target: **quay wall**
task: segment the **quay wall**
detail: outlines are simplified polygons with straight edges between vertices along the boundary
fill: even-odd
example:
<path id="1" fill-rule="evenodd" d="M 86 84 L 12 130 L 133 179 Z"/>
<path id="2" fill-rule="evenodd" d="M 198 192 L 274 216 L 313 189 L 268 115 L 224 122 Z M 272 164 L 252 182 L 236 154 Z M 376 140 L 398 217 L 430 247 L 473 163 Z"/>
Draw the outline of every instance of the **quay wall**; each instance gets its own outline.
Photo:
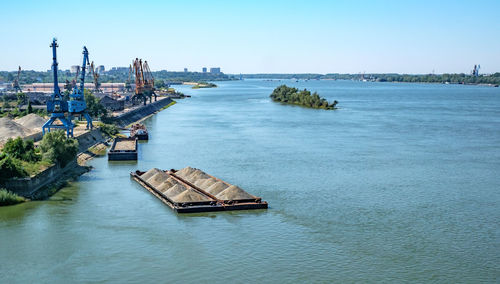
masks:
<path id="1" fill-rule="evenodd" d="M 113 121 L 119 125 L 119 126 L 124 127 L 154 113 L 160 111 L 164 107 L 173 102 L 173 101 L 170 97 L 160 99 L 155 102 L 150 103 L 146 105 L 130 111 L 113 118 Z"/>

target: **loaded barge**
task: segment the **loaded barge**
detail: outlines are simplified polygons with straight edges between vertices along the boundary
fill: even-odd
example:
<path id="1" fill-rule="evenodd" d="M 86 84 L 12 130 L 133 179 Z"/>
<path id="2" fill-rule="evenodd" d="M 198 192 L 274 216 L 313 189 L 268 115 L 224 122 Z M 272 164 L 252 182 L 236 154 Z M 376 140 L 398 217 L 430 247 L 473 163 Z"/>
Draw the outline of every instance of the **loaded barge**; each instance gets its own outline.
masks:
<path id="1" fill-rule="evenodd" d="M 180 170 L 162 170 L 154 168 L 146 172 L 140 171 L 131 172 L 131 177 L 151 193 L 171 208 L 178 213 L 188 213 L 239 210 L 258 209 L 268 209 L 268 203 L 260 198 L 252 195 L 240 188 L 208 174 L 196 168 L 187 167 Z"/>
<path id="2" fill-rule="evenodd" d="M 111 148 L 108 153 L 108 160 L 111 161 L 137 160 L 138 154 L 137 138 L 115 138 Z"/>
<path id="3" fill-rule="evenodd" d="M 149 138 L 148 131 L 145 125 L 140 123 L 139 123 L 132 125 L 132 127 L 130 129 L 130 137 L 136 138 L 139 140 L 148 140 Z"/>

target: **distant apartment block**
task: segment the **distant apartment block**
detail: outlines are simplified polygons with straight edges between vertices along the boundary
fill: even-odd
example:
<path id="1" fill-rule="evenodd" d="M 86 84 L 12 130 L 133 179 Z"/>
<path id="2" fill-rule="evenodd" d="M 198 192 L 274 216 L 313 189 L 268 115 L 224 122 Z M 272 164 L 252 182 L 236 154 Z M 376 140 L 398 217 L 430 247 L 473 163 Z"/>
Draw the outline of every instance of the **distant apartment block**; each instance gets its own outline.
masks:
<path id="1" fill-rule="evenodd" d="M 76 65 L 72 65 L 70 68 L 70 72 L 73 73 L 77 73 L 80 67 L 81 66 Z"/>
<path id="2" fill-rule="evenodd" d="M 104 65 L 99 65 L 97 68 L 97 73 L 100 73 L 101 74 L 105 72 L 105 68 Z"/>
<path id="3" fill-rule="evenodd" d="M 188 68 L 184 68 L 184 72 L 187 73 L 188 72 Z"/>
<path id="4" fill-rule="evenodd" d="M 221 71 L 220 67 L 212 67 L 214 68 L 210 68 L 210 73 L 214 74 L 218 74 L 222 72 Z"/>
<path id="5" fill-rule="evenodd" d="M 205 67 L 203 67 L 202 70 L 203 73 L 207 73 L 207 68 Z"/>

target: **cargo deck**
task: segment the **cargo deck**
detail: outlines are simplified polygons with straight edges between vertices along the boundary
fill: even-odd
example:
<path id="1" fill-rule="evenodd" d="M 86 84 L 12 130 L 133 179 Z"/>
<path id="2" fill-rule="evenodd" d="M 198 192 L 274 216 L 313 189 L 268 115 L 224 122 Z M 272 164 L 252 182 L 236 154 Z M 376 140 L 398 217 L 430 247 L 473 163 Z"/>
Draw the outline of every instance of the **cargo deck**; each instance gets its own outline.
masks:
<path id="1" fill-rule="evenodd" d="M 190 213 L 237 210 L 264 209 L 268 209 L 268 203 L 260 198 L 247 193 L 237 187 L 210 175 L 202 172 L 207 178 L 197 180 L 202 182 L 208 180 L 215 181 L 219 187 L 223 186 L 227 189 L 237 189 L 241 194 L 240 198 L 229 199 L 224 197 L 223 189 L 219 194 L 215 195 L 197 185 L 197 181 L 193 182 L 184 177 L 179 176 L 176 170 L 165 171 L 156 169 L 146 172 L 140 171 L 130 172 L 131 176 L 134 180 L 172 209 L 178 213 Z M 197 197 L 194 199 L 180 199 L 179 196 L 185 196 L 189 194 L 193 194 L 189 197 Z M 172 196 L 170 193 L 180 188 L 185 190 L 178 191 L 177 195 Z M 146 174 L 153 170 L 157 170 L 155 175 L 149 176 Z M 158 175 L 163 176 L 163 181 L 158 183 Z M 166 187 L 167 182 L 170 188 Z"/>
<path id="2" fill-rule="evenodd" d="M 108 153 L 108 160 L 120 161 L 131 160 L 137 160 L 138 154 L 137 156 L 138 151 L 137 140 L 136 138 L 116 138 L 113 142 L 112 146 Z"/>

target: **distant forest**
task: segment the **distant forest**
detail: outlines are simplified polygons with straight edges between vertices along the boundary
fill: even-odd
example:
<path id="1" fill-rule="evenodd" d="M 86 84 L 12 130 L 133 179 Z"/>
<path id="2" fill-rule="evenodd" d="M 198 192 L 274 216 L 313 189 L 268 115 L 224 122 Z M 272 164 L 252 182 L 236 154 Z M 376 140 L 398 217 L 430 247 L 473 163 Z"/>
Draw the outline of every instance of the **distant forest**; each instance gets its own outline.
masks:
<path id="1" fill-rule="evenodd" d="M 198 82 L 235 80 L 235 76 L 229 76 L 223 73 L 219 73 L 183 72 L 173 72 L 164 70 L 152 72 L 153 76 L 157 82 L 163 81 L 164 83 L 175 82 Z M 52 71 L 40 71 L 22 70 L 20 76 L 19 84 L 45 83 L 49 83 L 53 82 L 53 76 Z M 123 83 L 128 79 L 129 75 L 128 68 L 123 68 L 116 70 L 110 70 L 99 75 L 99 83 Z M 0 71 L 0 82 L 12 82 L 17 75 L 17 71 L 7 72 L 9 71 Z M 68 71 L 58 70 L 59 82 L 64 84 L 65 80 L 71 81 L 75 76 L 75 74 Z M 88 71 L 87 74 L 86 81 L 90 83 L 93 79 Z M 132 74 L 131 79 L 133 83 L 134 80 L 134 75 Z"/>
<path id="2" fill-rule="evenodd" d="M 309 80 L 322 79 L 345 80 L 363 80 L 381 82 L 400 82 L 441 83 L 464 84 L 491 84 L 496 85 L 500 84 L 500 72 L 489 75 L 484 75 L 474 76 L 462 73 L 460 74 L 424 74 L 420 75 L 408 74 L 336 74 L 338 73 L 324 75 L 320 74 L 307 73 L 303 74 L 243 74 L 242 77 L 249 79 L 255 78 L 268 79 L 288 79 Z"/>
<path id="3" fill-rule="evenodd" d="M 449 83 L 454 84 L 485 84 L 500 85 L 500 72 L 489 75 L 484 75 L 474 76 L 467 74 L 423 74 L 419 75 L 411 74 L 340 74 L 336 73 L 328 74 L 316 74 L 312 73 L 294 74 L 242 74 L 242 79 L 250 79 L 254 78 L 265 79 L 286 79 L 309 80 L 321 79 L 344 80 L 363 80 L 381 82 Z M 152 72 L 155 79 L 159 84 L 173 82 L 200 82 L 238 80 L 240 75 L 232 75 L 221 73 L 216 74 L 212 73 L 190 72 L 174 72 L 165 70 Z M 20 77 L 20 84 L 43 83 L 51 83 L 53 80 L 51 71 L 38 71 L 22 70 Z M 112 83 L 125 82 L 128 78 L 128 68 L 119 68 L 121 69 L 107 71 L 99 75 L 99 82 L 104 83 Z M 17 71 L 0 71 L 0 82 L 12 82 L 17 75 Z M 68 71 L 59 70 L 58 74 L 60 82 L 70 81 L 74 78 L 75 74 Z M 89 72 L 86 82 L 93 82 Z"/>

